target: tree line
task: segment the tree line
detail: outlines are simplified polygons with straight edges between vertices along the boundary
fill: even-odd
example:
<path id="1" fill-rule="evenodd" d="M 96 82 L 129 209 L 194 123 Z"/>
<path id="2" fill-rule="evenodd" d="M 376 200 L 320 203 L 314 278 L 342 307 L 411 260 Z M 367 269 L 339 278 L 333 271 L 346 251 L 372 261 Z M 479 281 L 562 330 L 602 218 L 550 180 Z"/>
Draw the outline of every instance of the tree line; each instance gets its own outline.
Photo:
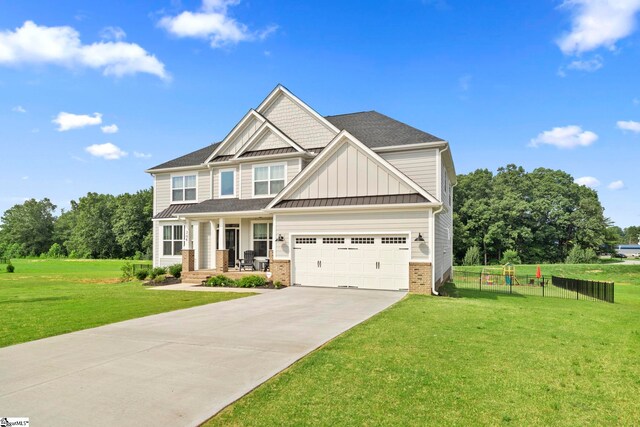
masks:
<path id="1" fill-rule="evenodd" d="M 31 199 L 16 205 L 5 211 L 1 219 L 0 232 L 0 256 L 9 258 L 32 257 L 110 258 L 124 258 L 147 259 L 152 255 L 152 234 L 153 190 L 147 189 L 132 194 L 127 193 L 116 196 L 91 192 L 75 201 L 71 201 L 71 208 L 56 215 L 56 206 L 47 198 L 40 200 Z"/>
<path id="2" fill-rule="evenodd" d="M 594 190 L 575 183 L 572 176 L 563 171 L 539 168 L 527 173 L 522 167 L 511 164 L 498 169 L 496 174 L 486 169 L 479 169 L 471 173 L 458 176 L 458 183 L 454 191 L 454 257 L 458 263 L 463 262 L 466 252 L 471 248 L 478 248 L 481 264 L 498 263 L 505 259 L 529 263 L 560 262 L 578 257 L 580 251 L 587 251 L 591 254 L 614 251 L 615 246 L 638 231 L 638 227 L 630 227 L 626 231 L 612 226 L 611 221 L 604 216 L 604 210 Z"/>

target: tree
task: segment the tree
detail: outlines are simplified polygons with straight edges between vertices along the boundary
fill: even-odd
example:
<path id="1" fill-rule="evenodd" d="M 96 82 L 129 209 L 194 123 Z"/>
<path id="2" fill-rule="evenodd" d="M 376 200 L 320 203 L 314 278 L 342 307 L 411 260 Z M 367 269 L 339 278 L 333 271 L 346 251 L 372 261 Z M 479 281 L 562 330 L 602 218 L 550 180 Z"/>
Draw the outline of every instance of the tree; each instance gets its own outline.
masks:
<path id="1" fill-rule="evenodd" d="M 56 207 L 49 199 L 45 198 L 39 201 L 35 199 L 31 199 L 26 201 L 22 204 L 15 205 L 11 208 L 5 211 L 1 219 L 2 223 L 2 227 L 0 230 L 0 240 L 6 248 L 12 247 L 12 256 L 27 256 L 25 255 L 37 256 L 42 253 L 47 252 L 53 241 L 54 217 L 54 212 Z"/>
<path id="2" fill-rule="evenodd" d="M 113 216 L 113 230 L 116 240 L 120 247 L 121 251 L 124 256 L 133 256 L 138 252 L 146 254 L 151 252 L 151 248 L 144 246 L 149 244 L 147 237 L 152 231 L 153 193 L 151 189 L 139 191 L 133 195 L 128 193 L 118 196 L 116 200 L 116 206 Z"/>
<path id="3" fill-rule="evenodd" d="M 77 256 L 89 258 L 115 258 L 121 255 L 120 248 L 116 240 L 112 225 L 112 218 L 116 207 L 115 196 L 93 193 L 89 193 L 85 196 L 80 198 L 77 202 L 71 201 L 74 224 L 68 240 L 65 244 L 69 252 L 75 252 Z"/>

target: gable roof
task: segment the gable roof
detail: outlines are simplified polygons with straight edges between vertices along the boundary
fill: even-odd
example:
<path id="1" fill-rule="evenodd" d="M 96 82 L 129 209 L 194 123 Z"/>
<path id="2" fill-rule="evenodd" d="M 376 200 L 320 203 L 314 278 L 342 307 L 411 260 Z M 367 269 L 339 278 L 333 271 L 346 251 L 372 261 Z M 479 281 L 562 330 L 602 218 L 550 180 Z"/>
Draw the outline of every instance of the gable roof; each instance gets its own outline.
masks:
<path id="1" fill-rule="evenodd" d="M 148 169 L 148 171 L 170 168 L 194 166 L 202 164 L 211 154 L 217 147 L 220 143 L 215 143 L 192 152 Z"/>
<path id="2" fill-rule="evenodd" d="M 367 146 L 372 149 L 390 146 L 414 144 L 429 142 L 439 142 L 443 141 L 441 138 L 420 130 L 375 111 L 362 112 L 330 116 L 326 116 L 326 119 L 339 129 L 346 130 Z"/>
<path id="3" fill-rule="evenodd" d="M 293 180 L 279 192 L 267 206 L 267 209 L 271 209 L 280 202 L 289 198 L 304 182 L 308 180 L 315 171 L 343 144 L 352 144 L 364 152 L 364 154 L 381 166 L 388 173 L 406 184 L 418 194 L 424 197 L 430 203 L 439 204 L 438 200 L 384 159 L 365 145 L 346 130 L 342 130 L 327 146 L 322 152 L 311 161 L 309 165 L 293 178 Z"/>

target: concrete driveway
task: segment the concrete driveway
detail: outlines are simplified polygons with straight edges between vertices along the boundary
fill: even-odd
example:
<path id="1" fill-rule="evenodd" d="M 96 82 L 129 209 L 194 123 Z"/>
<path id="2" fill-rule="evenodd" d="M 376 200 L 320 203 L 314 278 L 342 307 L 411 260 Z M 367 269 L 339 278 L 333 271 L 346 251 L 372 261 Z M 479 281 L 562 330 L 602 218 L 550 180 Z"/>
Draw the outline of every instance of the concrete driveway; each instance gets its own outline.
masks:
<path id="1" fill-rule="evenodd" d="M 197 425 L 322 344 L 398 301 L 405 295 L 399 292 L 305 288 L 290 288 L 280 291 L 141 318 L 8 347 L 0 349 L 0 417 L 29 417 L 33 426 L 120 426 Z"/>

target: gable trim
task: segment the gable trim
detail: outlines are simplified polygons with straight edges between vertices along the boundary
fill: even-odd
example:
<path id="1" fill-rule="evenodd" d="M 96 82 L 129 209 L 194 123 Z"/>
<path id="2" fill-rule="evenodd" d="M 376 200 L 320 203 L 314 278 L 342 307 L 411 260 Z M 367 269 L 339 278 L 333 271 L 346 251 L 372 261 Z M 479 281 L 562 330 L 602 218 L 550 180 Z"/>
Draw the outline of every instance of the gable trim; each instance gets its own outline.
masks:
<path id="1" fill-rule="evenodd" d="M 317 121 L 336 134 L 337 134 L 341 131 L 325 118 L 297 97 L 282 85 L 278 84 L 274 90 L 269 94 L 257 108 L 257 112 L 261 114 L 266 110 L 277 97 L 278 95 L 282 94 L 286 96 L 299 106 L 312 115 Z"/>
<path id="2" fill-rule="evenodd" d="M 253 109 L 250 109 L 244 117 L 242 118 L 219 144 L 209 157 L 203 163 L 208 163 L 214 159 L 222 149 L 226 147 L 231 139 L 240 131 L 244 128 L 244 126 L 250 118 L 254 118 L 258 120 L 261 124 L 267 120 Z"/>
<path id="3" fill-rule="evenodd" d="M 392 165 L 345 130 L 336 135 L 334 138 L 320 154 L 315 158 L 277 195 L 274 198 L 265 209 L 271 209 L 278 203 L 291 194 L 313 173 L 335 152 L 341 141 L 345 138 L 361 150 L 370 158 L 382 166 L 398 179 L 406 184 L 413 189 L 419 194 L 423 196 L 431 203 L 441 204 L 436 198 L 405 175 Z"/>
<path id="4" fill-rule="evenodd" d="M 231 159 L 237 159 L 243 154 L 248 151 L 255 143 L 269 131 L 273 132 L 277 136 L 281 138 L 282 140 L 288 144 L 298 152 L 302 153 L 306 151 L 285 134 L 281 131 L 269 121 L 265 119 L 264 123 L 263 123 L 249 139 Z"/>

